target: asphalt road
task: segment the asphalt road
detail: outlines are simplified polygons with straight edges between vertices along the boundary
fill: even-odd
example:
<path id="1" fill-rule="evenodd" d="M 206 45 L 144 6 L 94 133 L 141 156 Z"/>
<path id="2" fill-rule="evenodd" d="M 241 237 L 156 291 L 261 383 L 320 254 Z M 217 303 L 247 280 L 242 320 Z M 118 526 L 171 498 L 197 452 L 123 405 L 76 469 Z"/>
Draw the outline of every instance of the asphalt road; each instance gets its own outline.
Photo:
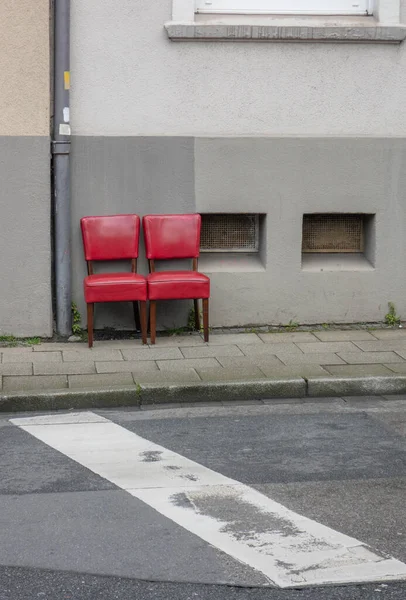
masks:
<path id="1" fill-rule="evenodd" d="M 117 485 L 59 451 L 8 421 L 12 418 L 30 415 L 2 415 L 0 423 L 0 600 L 51 599 L 68 598 L 83 600 L 99 598 L 153 600 L 169 599 L 184 600 L 281 600 L 406 599 L 406 583 L 385 582 L 286 589 L 271 587 L 264 574 L 205 540 Z M 133 410 L 92 411 L 129 432 L 216 473 L 241 483 L 300 515 L 361 541 L 375 551 L 406 563 L 405 489 L 406 485 L 406 399 L 371 399 L 309 403 L 284 402 L 280 404 L 206 407 L 141 411 Z M 233 516 L 233 522 L 246 537 L 243 521 L 252 519 L 250 511 Z M 152 450 L 144 468 L 157 468 Z M 220 504 L 211 508 L 211 515 L 221 513 Z"/>

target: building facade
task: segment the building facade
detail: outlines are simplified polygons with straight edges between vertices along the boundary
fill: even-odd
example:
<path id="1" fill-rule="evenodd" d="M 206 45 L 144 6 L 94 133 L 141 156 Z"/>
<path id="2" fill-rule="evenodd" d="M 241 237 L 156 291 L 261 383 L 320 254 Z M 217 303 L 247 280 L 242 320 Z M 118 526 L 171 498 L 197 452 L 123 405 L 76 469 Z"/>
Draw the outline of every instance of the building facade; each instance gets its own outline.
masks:
<path id="1" fill-rule="evenodd" d="M 34 336 L 52 336 L 51 265 L 50 123 L 50 9 L 49 0 L 3 0 L 0 4 L 0 37 L 1 41 L 0 64 L 0 219 L 1 226 L 0 245 L 0 335 Z"/>
<path id="2" fill-rule="evenodd" d="M 406 69 L 406 0 L 331 0 L 322 3 L 318 0 L 254 0 L 162 0 L 153 3 L 140 0 L 88 0 L 71 4 L 72 247 L 73 299 L 85 316 L 82 286 L 85 269 L 79 223 L 83 215 L 135 212 L 139 214 L 201 212 L 206 227 L 205 250 L 199 267 L 212 278 L 211 326 L 332 322 L 345 323 L 382 320 L 391 301 L 400 315 L 406 316 Z M 8 82 L 2 89 L 2 166 L 6 186 L 2 186 L 1 217 L 9 222 L 0 241 L 2 250 L 10 259 L 1 263 L 2 280 L 8 282 L 0 306 L 0 331 L 18 334 L 48 334 L 51 321 L 50 276 L 49 102 L 48 1 L 15 3 L 5 0 L 0 8 L 1 26 L 21 68 L 10 68 L 8 58 L 1 59 Z M 97 307 L 95 327 L 132 328 L 132 307 L 107 305 Z M 185 326 L 190 304 L 175 302 L 158 305 L 158 320 L 161 328 Z M 10 17 L 18 10 L 18 27 Z M 146 261 L 140 260 L 140 270 L 146 272 Z"/>

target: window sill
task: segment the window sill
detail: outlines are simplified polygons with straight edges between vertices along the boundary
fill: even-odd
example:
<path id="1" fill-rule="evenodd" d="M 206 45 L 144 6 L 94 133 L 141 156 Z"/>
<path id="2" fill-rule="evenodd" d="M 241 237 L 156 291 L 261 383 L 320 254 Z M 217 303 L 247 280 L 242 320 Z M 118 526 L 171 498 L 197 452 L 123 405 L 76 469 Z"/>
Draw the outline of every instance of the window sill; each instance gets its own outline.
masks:
<path id="1" fill-rule="evenodd" d="M 406 37 L 406 25 L 387 25 L 379 23 L 374 17 L 334 17 L 262 15 L 195 15 L 195 22 L 178 22 L 172 21 L 165 24 L 167 35 L 173 41 L 236 41 L 269 42 L 287 41 L 296 42 L 340 42 L 385 43 L 400 44 Z"/>
<path id="2" fill-rule="evenodd" d="M 374 267 L 363 254 L 357 253 L 334 253 L 330 254 L 316 253 L 302 254 L 302 271 L 313 272 L 340 272 L 345 271 L 349 272 L 370 271 L 374 271 Z"/>
<path id="3" fill-rule="evenodd" d="M 231 273 L 264 272 L 265 268 L 258 253 L 247 254 L 241 253 L 201 253 L 199 260 L 199 270 L 206 273 L 214 273 L 218 272 Z"/>

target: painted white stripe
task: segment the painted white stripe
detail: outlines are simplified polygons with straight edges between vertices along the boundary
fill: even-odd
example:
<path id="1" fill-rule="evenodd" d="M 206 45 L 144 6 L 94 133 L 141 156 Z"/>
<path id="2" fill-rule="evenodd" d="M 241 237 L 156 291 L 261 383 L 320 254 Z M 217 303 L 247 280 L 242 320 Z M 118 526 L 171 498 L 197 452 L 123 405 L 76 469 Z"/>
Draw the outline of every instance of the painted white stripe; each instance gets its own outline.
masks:
<path id="1" fill-rule="evenodd" d="M 74 414 L 9 420 L 35 437 L 118 486 L 218 549 L 261 572 L 273 583 L 284 588 L 299 586 L 386 581 L 406 579 L 406 565 L 393 558 L 377 554 L 361 542 L 298 514 L 249 487 L 149 441 L 108 420 L 91 413 Z"/>

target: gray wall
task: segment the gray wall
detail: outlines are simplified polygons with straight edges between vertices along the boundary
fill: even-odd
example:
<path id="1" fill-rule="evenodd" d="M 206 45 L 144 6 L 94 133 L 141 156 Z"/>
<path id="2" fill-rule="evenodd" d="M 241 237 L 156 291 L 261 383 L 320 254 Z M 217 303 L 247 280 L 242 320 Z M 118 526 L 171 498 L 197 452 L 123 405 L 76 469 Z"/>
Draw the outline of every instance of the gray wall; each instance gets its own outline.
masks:
<path id="1" fill-rule="evenodd" d="M 74 158 L 73 178 L 75 205 L 72 224 L 74 239 L 74 293 L 83 314 L 82 281 L 85 271 L 79 229 L 79 218 L 86 214 L 177 212 L 258 212 L 266 215 L 263 237 L 263 252 L 257 257 L 238 255 L 225 262 L 202 256 L 201 264 L 212 280 L 211 322 L 212 326 L 299 322 L 303 323 L 373 321 L 384 319 L 388 301 L 394 302 L 399 312 L 406 316 L 404 231 L 406 226 L 406 140 L 371 138 L 365 139 L 339 138 L 86 138 L 74 138 L 73 152 Z M 325 264 L 315 272 L 301 269 L 301 233 L 303 213 L 336 211 L 375 214 L 375 227 L 370 239 L 375 255 L 373 266 L 354 263 L 339 271 L 330 272 Z M 131 327 L 131 307 L 108 305 L 99 308 L 96 326 Z M 176 302 L 161 306 L 160 323 L 162 328 L 185 325 L 190 304 L 176 312 Z M 140 262 L 140 271 L 146 272 L 145 260 Z"/>
<path id="2" fill-rule="evenodd" d="M 49 140 L 46 136 L 34 137 L 0 136 L 0 220 L 1 224 L 0 247 L 0 279 L 1 283 L 0 304 L 0 335 L 30 336 L 34 335 L 47 336 L 52 335 L 51 281 L 50 228 L 50 193 Z"/>
<path id="3" fill-rule="evenodd" d="M 406 176 L 406 45 L 289 43 L 170 43 L 162 25 L 171 18 L 171 0 L 147 3 L 140 0 L 122 0 L 119 11 L 113 0 L 91 0 L 72 3 L 72 68 L 73 184 L 74 294 L 83 314 L 82 283 L 84 268 L 78 221 L 81 215 L 135 211 L 141 215 L 151 212 L 258 212 L 264 215 L 261 251 L 257 257 L 202 257 L 201 266 L 212 278 L 211 324 L 215 326 L 271 323 L 376 321 L 385 317 L 388 301 L 394 302 L 399 313 L 406 317 L 405 252 L 404 248 Z M 352 261 L 339 271 L 330 271 L 326 262 L 313 263 L 313 271 L 301 268 L 301 233 L 303 212 L 325 212 L 363 212 L 376 215 L 367 247 L 373 264 Z M 96 326 L 131 327 L 130 307 L 100 307 L 96 314 Z M 159 323 L 162 328 L 185 325 L 188 307 L 173 304 L 160 308 Z"/>

